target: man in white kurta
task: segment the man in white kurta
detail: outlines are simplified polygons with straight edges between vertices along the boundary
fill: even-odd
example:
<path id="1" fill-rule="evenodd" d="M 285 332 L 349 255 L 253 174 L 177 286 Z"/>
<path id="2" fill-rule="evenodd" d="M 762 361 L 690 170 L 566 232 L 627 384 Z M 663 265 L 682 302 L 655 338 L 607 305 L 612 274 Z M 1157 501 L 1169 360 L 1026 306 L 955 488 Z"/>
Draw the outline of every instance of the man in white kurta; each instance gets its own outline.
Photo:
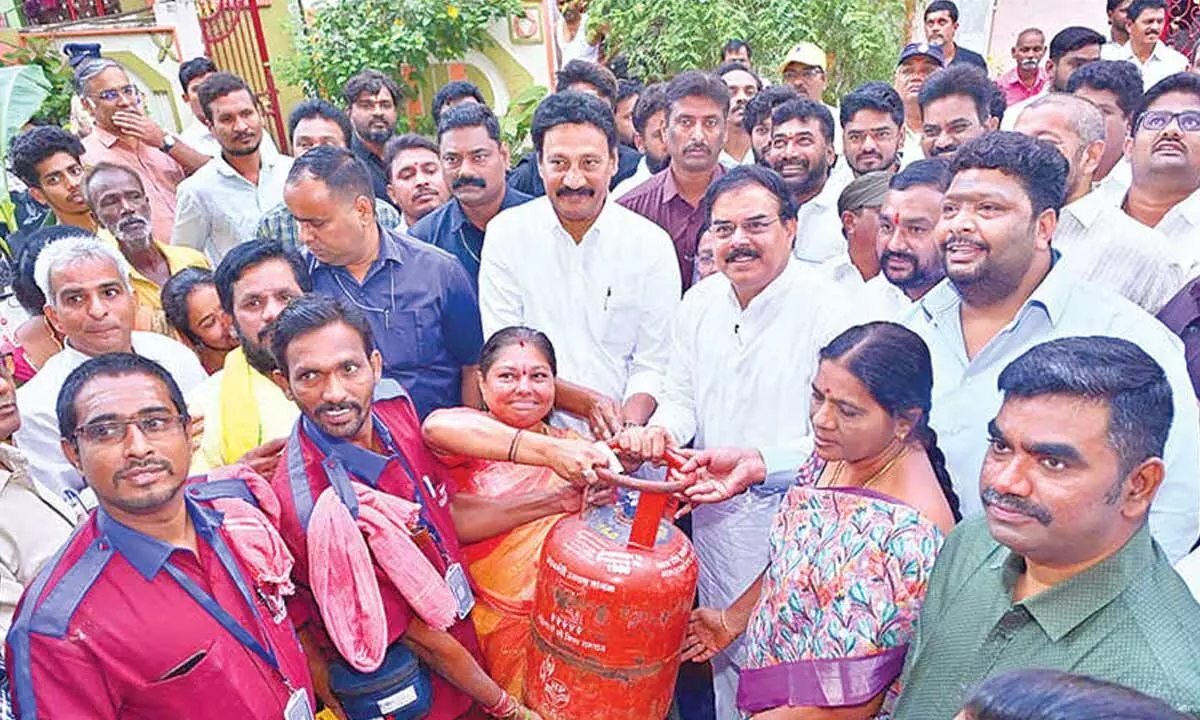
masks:
<path id="1" fill-rule="evenodd" d="M 629 430 L 621 437 L 623 447 L 645 457 L 652 457 L 651 442 L 681 446 L 690 442 L 698 449 L 721 446 L 752 447 L 782 447 L 811 452 L 808 410 L 818 351 L 848 324 L 840 320 L 850 307 L 847 297 L 831 278 L 791 256 L 790 243 L 794 233 L 794 205 L 779 176 L 763 168 L 746 166 L 733 169 L 709 190 L 714 199 L 711 230 L 717 235 L 715 251 L 719 272 L 690 289 L 679 308 L 672 333 L 670 360 L 658 408 L 644 429 Z M 693 514 L 693 541 L 700 560 L 700 602 L 705 607 L 726 608 L 739 597 L 768 564 L 768 529 L 797 465 L 789 462 L 773 468 L 768 457 L 768 470 L 784 481 L 777 486 L 767 484 L 721 503 L 697 507 Z M 739 641 L 714 659 L 717 718 L 736 718 L 737 672 L 743 648 Z"/>
<path id="2" fill-rule="evenodd" d="M 558 415 L 558 422 L 586 432 L 589 426 L 580 418 L 594 418 L 590 429 L 599 436 L 615 433 L 623 423 L 643 424 L 653 409 L 668 356 L 670 325 L 682 291 L 679 268 L 671 238 L 658 225 L 607 199 L 608 176 L 616 169 L 615 136 L 610 115 L 578 93 L 558 93 L 544 101 L 534 119 L 535 139 L 546 195 L 498 214 L 487 226 L 479 276 L 480 311 L 485 339 L 506 326 L 525 325 L 548 334 L 557 355 L 558 379 L 583 388 L 583 403 L 571 403 L 560 383 L 557 407 L 576 416 Z M 598 422 L 596 405 L 611 408 L 603 413 L 608 422 Z"/>

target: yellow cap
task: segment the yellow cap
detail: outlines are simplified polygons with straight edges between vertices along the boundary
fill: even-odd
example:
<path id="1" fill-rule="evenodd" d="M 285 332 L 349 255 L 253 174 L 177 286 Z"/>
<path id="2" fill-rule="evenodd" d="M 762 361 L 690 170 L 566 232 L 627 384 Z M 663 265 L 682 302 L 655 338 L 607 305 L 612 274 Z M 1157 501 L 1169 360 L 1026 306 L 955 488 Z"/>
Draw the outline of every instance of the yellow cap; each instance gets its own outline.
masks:
<path id="1" fill-rule="evenodd" d="M 810 42 L 801 42 L 794 46 L 779 66 L 779 73 L 783 72 L 790 63 L 797 63 L 819 67 L 823 70 L 828 70 L 826 53 L 818 46 Z"/>

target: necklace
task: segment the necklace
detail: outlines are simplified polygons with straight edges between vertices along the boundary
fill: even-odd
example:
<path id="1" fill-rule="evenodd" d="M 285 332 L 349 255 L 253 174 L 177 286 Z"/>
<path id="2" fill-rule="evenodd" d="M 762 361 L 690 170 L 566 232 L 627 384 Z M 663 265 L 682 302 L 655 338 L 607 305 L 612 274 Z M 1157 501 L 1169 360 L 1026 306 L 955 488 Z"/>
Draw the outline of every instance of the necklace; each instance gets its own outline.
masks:
<path id="1" fill-rule="evenodd" d="M 858 486 L 861 489 L 869 488 L 872 484 L 894 467 L 899 460 L 905 455 L 905 447 L 901 446 L 900 450 L 896 453 L 878 470 L 869 477 L 862 484 Z M 843 460 L 839 464 L 829 482 L 825 487 L 837 486 L 837 482 L 847 464 Z"/>

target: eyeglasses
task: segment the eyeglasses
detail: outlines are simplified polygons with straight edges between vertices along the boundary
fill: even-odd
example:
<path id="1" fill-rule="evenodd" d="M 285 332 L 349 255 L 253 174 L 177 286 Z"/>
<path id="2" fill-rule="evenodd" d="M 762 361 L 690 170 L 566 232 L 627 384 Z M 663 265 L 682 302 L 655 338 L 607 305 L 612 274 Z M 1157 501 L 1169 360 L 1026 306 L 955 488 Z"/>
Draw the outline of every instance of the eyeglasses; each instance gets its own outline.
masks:
<path id="1" fill-rule="evenodd" d="M 799 70 L 788 70 L 783 73 L 783 79 L 788 82 L 801 78 L 810 79 L 816 78 L 824 75 L 824 70 L 816 65 Z"/>
<path id="2" fill-rule="evenodd" d="M 114 102 L 120 97 L 124 97 L 130 99 L 136 99 L 140 97 L 140 90 L 135 86 L 131 84 L 118 88 L 105 90 L 94 95 L 95 98 L 105 102 Z"/>
<path id="3" fill-rule="evenodd" d="M 713 222 L 708 231 L 717 239 L 724 241 L 732 238 L 739 227 L 746 236 L 760 236 L 767 232 L 771 225 L 781 220 L 779 216 L 772 218 L 753 218 L 743 221 L 740 225 L 727 222 Z"/>
<path id="4" fill-rule="evenodd" d="M 133 419 L 105 421 L 90 423 L 76 427 L 71 439 L 82 439 L 88 444 L 110 446 L 121 442 L 125 439 L 129 425 L 136 425 L 141 433 L 150 440 L 163 438 L 182 429 L 186 419 L 182 415 L 161 413 L 137 417 Z"/>
<path id="5" fill-rule="evenodd" d="M 1200 111 L 1194 110 L 1185 110 L 1180 112 L 1162 111 L 1147 111 L 1142 115 L 1138 126 L 1139 130 L 1159 131 L 1164 129 L 1175 119 L 1181 131 L 1191 133 L 1200 131 Z"/>

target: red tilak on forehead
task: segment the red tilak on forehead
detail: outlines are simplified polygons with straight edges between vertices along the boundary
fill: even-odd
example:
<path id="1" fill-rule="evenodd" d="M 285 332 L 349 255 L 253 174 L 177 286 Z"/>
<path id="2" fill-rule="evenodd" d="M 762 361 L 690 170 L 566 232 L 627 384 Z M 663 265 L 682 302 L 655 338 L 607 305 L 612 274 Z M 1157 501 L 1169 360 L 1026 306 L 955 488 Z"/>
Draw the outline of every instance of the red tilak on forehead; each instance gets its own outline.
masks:
<path id="1" fill-rule="evenodd" d="M 523 348 L 526 346 L 526 341 L 522 339 L 518 340 L 519 346 Z"/>

